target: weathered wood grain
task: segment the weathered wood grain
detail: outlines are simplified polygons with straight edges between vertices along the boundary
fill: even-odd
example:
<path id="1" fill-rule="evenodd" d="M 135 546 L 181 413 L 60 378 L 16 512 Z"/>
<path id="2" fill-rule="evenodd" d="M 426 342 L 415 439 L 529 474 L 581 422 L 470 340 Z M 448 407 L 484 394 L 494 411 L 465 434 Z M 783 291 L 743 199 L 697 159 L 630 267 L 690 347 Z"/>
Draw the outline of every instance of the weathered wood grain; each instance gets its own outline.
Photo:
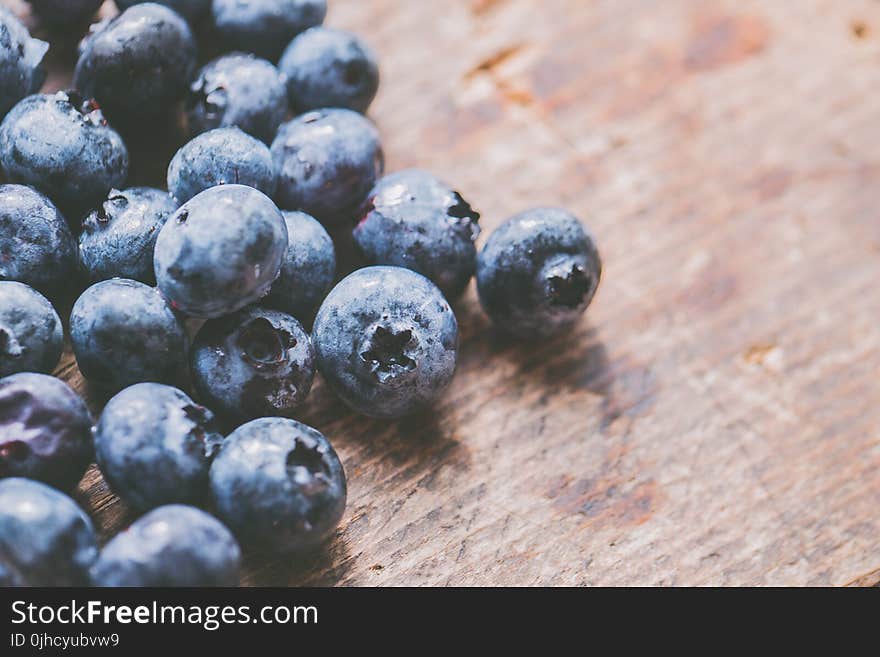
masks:
<path id="1" fill-rule="evenodd" d="M 488 0 L 433 2 L 331 0 L 330 24 L 356 30 L 376 48 L 382 59 L 382 89 L 371 113 L 382 131 L 389 170 L 418 164 L 450 179 L 483 214 L 486 231 L 519 209 L 540 204 L 567 205 L 593 228 L 605 258 L 605 278 L 594 305 L 577 333 L 556 342 L 524 347 L 491 331 L 471 290 L 456 307 L 463 333 L 460 368 L 451 392 L 432 414 L 393 424 L 354 417 L 319 383 L 302 418 L 326 432 L 344 459 L 350 482 L 350 504 L 339 533 L 321 554 L 299 562 L 249 557 L 245 584 L 439 585 L 690 584 L 872 585 L 880 581 L 880 327 L 880 218 L 876 191 L 880 181 L 880 4 L 866 0 L 716 0 L 594 0 Z M 133 518 L 92 470 L 77 493 L 107 537 Z M 162 158 L 141 154 L 134 167 L 138 181 L 161 182 Z M 66 85 L 70 65 L 55 55 L 49 88 Z M 86 392 L 68 352 L 58 373 Z"/>

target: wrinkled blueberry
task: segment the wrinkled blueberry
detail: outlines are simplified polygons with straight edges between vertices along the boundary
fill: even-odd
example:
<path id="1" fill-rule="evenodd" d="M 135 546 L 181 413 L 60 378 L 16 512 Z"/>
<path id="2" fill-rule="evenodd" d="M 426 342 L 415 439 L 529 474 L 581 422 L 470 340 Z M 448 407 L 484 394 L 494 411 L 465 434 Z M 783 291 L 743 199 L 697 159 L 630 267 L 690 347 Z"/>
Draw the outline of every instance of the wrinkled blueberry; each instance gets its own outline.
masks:
<path id="1" fill-rule="evenodd" d="M 92 422 L 90 414 L 82 399 L 63 381 L 45 374 L 26 372 L 11 375 L 0 380 L 0 477 L 25 477 L 39 480 L 63 489 L 73 488 L 80 481 L 93 455 L 91 436 Z"/>
<path id="2" fill-rule="evenodd" d="M 42 295 L 31 287 L 21 283 L 9 281 L 0 281 L 0 377 L 19 372 L 51 372 L 59 361 L 63 348 L 63 330 L 59 316 L 49 301 Z"/>
<path id="3" fill-rule="evenodd" d="M 420 410 L 435 401 L 451 382 L 455 370 L 457 349 L 457 323 L 454 313 L 440 291 L 425 277 L 408 269 L 382 266 L 360 269 L 346 277 L 331 291 L 318 311 L 312 335 L 319 368 L 326 381 L 343 400 L 356 411 L 375 417 L 397 417 Z"/>
<path id="4" fill-rule="evenodd" d="M 187 338 L 184 326 L 155 288 L 133 280 L 115 278 L 92 285 L 76 301 L 70 314 L 70 338 L 79 369 L 85 378 L 113 389 L 119 389 L 138 382 L 173 382 L 181 372 L 187 351 Z"/>
<path id="5" fill-rule="evenodd" d="M 231 313 L 264 297 L 278 276 L 288 243 L 287 229 L 282 214 L 269 198 L 253 188 L 240 185 L 223 185 L 203 191 L 181 207 L 163 227 L 156 244 L 154 263 L 158 286 L 174 308 L 192 316 L 211 318 Z"/>
<path id="6" fill-rule="evenodd" d="M 251 307 L 229 316 L 208 321 L 200 330 L 194 340 L 190 356 L 192 378 L 200 399 L 226 417 L 241 421 L 266 416 L 288 416 L 303 403 L 310 390 L 314 374 L 314 352 L 307 334 L 296 319 L 279 311 Z"/>
<path id="7" fill-rule="evenodd" d="M 6 7 L 0 7 L 0 120 L 18 102 L 27 96 L 38 91 L 45 80 L 46 73 L 42 66 L 43 59 L 49 48 L 48 43 L 31 37 L 26 27 Z"/>
<path id="8" fill-rule="evenodd" d="M 161 190 L 147 187 L 134 187 L 124 190 L 111 190 L 106 200 L 84 219 L 79 240 L 79 263 L 91 281 L 95 282 L 115 277 L 131 279 L 154 285 L 153 252 L 159 231 L 177 206 L 167 193 Z"/>
<path id="9" fill-rule="evenodd" d="M 97 544 L 91 521 L 73 500 L 61 492 L 39 482 L 22 478 L 11 478 L 0 481 L 0 587 L 17 586 L 83 586 L 88 584 L 88 571 L 97 555 Z"/>
<path id="10" fill-rule="evenodd" d="M 150 119 L 171 113 L 178 102 L 183 98 L 196 66 L 196 45 L 188 24 L 178 13 L 162 5 L 147 3 L 134 6 L 115 17 L 97 25 L 83 41 L 74 74 L 74 85 L 85 94 L 98 100 L 110 119 L 132 125 L 139 119 Z"/>
<path id="11" fill-rule="evenodd" d="M 302 115 L 282 125 L 272 145 L 271 150 L 278 176 L 277 199 L 281 208 L 306 211 L 327 225 L 352 219 L 383 170 L 384 160 L 378 133 L 372 122 L 356 112 L 344 109 L 323 109 Z"/>
<path id="12" fill-rule="evenodd" d="M 230 531 L 219 521 L 210 515 L 194 507 L 174 504 L 160 507 L 144 515 L 110 541 L 103 549 L 91 569 L 92 586 L 105 587 L 195 587 L 238 586 L 241 556 L 239 546 Z"/>
<path id="13" fill-rule="evenodd" d="M 217 128 L 235 126 L 261 140 L 270 144 L 288 110 L 287 92 L 283 76 L 271 62 L 246 53 L 232 53 L 214 60 L 203 67 L 192 84 L 187 99 L 187 114 L 189 130 L 193 135 Z"/>
<path id="14" fill-rule="evenodd" d="M 171 386 L 154 383 L 138 383 L 119 392 L 105 406 L 95 430 L 94 441 L 96 457 L 102 473 L 114 491 L 127 503 L 142 511 L 170 503 L 196 503 L 204 501 L 207 492 L 208 472 L 211 462 L 223 439 L 210 411 L 192 401 L 185 393 Z"/>
<path id="15" fill-rule="evenodd" d="M 326 540 L 341 520 L 346 500 L 346 479 L 342 464 L 329 442 L 319 431 L 293 420 L 284 418 L 261 418 L 242 425 L 229 436 L 211 467 L 210 476 L 212 492 L 219 515 L 242 541 L 264 551 L 276 553 L 296 553 L 311 550 Z"/>
<path id="16" fill-rule="evenodd" d="M 7 115 L 0 127 L 0 163 L 9 181 L 34 186 L 55 202 L 71 221 L 103 199 L 111 188 L 122 186 L 127 176 L 128 166 L 128 152 L 119 134 L 109 126 L 95 103 L 72 91 L 46 95 L 35 95 L 22 100 Z"/>
<path id="17" fill-rule="evenodd" d="M 392 265 L 409 268 L 426 276 L 436 284 L 448 299 L 454 299 L 461 295 L 475 270 L 477 253 L 474 243 L 480 231 L 478 223 L 479 215 L 455 190 L 425 171 L 410 169 L 391 174 L 381 179 L 368 195 L 362 217 L 352 233 L 358 250 L 369 264 Z"/>
<path id="18" fill-rule="evenodd" d="M 290 105 L 296 112 L 300 112 L 329 107 L 347 108 L 364 114 L 376 95 L 379 84 L 379 71 L 374 54 L 356 35 L 345 31 L 322 27 L 315 27 L 304 32 L 290 42 L 279 62 L 279 69 L 287 78 L 287 87 Z"/>
<path id="19" fill-rule="evenodd" d="M 70 288 L 76 268 L 76 243 L 65 219 L 51 201 L 44 195 L 29 187 L 21 185 L 0 185 L 0 280 L 12 280 L 26 283 L 50 297 L 57 297 L 59 293 Z"/>
<path id="20" fill-rule="evenodd" d="M 292 38 L 304 30 L 322 23 L 327 11 L 326 0 L 213 0 L 212 11 L 215 31 L 226 50 L 239 50 L 255 53 L 275 62 Z"/>
<path id="21" fill-rule="evenodd" d="M 599 254 L 591 236 L 576 217 L 561 209 L 537 208 L 519 214 L 509 219 L 491 234 L 478 258 L 477 279 L 480 302 L 492 321 L 503 330 L 522 338 L 546 337 L 571 328 L 590 304 L 598 286 L 602 268 Z"/>
<path id="22" fill-rule="evenodd" d="M 270 196 L 274 193 L 276 179 L 271 154 L 265 144 L 237 128 L 233 127 L 215 129 L 199 135 L 179 149 L 170 163 L 167 174 L 167 184 L 169 192 L 180 206 L 201 192 L 212 187 L 225 184 L 238 184 L 250 186 Z"/>
<path id="23" fill-rule="evenodd" d="M 149 2 L 153 2 L 167 6 L 180 14 L 191 23 L 195 23 L 207 15 L 211 4 L 211 0 L 115 0 L 118 8 L 123 11 L 134 5 Z"/>
<path id="24" fill-rule="evenodd" d="M 318 307 L 332 287 L 336 272 L 336 262 L 333 242 L 326 230 L 318 221 L 306 213 L 286 210 L 283 214 L 288 229 L 289 243 L 278 280 L 273 284 L 271 291 L 264 301 L 266 305 L 283 310 L 307 325 L 311 322 Z"/>
<path id="25" fill-rule="evenodd" d="M 80 25 L 89 21 L 95 15 L 104 0 L 28 0 L 37 15 L 42 23 L 53 29 L 74 25 Z"/>

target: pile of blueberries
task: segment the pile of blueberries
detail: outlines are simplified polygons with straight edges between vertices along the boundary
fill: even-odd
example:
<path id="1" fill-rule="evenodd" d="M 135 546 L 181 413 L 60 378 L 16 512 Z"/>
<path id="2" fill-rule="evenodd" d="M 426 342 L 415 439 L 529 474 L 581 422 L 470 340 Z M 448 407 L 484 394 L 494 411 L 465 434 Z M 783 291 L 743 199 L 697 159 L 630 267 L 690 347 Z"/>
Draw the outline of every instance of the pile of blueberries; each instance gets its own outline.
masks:
<path id="1" fill-rule="evenodd" d="M 312 551 L 333 533 L 345 510 L 346 476 L 335 450 L 320 432 L 295 420 L 317 373 L 354 412 L 393 419 L 430 407 L 451 383 L 457 362 L 458 326 L 452 306 L 475 275 L 481 304 L 495 325 L 520 339 L 548 338 L 573 327 L 597 291 L 602 266 L 593 240 L 577 218 L 560 209 L 530 209 L 501 224 L 478 254 L 479 215 L 453 188 L 423 170 L 406 170 L 386 175 L 378 130 L 365 114 L 379 87 L 374 54 L 353 34 L 324 27 L 325 0 L 115 0 L 121 14 L 93 25 L 79 46 L 72 91 L 38 94 L 46 76 L 41 64 L 49 46 L 0 6 L 0 229 L 0 585 L 235 585 L 239 582 L 240 545 L 280 556 Z M 114 492 L 142 516 L 99 551 L 91 521 L 65 492 L 74 489 L 93 460 Z M 167 190 L 126 186 L 130 137 L 163 139 L 157 129 L 171 115 L 184 122 L 190 136 L 167 166 Z M 63 325 L 53 305 L 75 297 L 67 329 L 79 369 L 91 386 L 111 396 L 95 425 L 83 399 L 52 373 L 63 351 Z M 29 0 L 37 21 L 50 32 L 89 23 L 102 0 Z M 354 266 L 343 268 L 336 262 L 334 240 L 353 244 Z M 195 33 L 219 53 L 199 71 Z"/>

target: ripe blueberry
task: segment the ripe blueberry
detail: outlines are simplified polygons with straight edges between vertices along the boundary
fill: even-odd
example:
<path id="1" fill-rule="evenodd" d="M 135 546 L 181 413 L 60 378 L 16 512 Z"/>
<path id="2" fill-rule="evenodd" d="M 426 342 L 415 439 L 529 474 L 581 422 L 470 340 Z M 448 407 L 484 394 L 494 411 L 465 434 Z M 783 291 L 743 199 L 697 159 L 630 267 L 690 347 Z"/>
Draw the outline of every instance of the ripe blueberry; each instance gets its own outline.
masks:
<path id="1" fill-rule="evenodd" d="M 211 318 L 231 313 L 264 297 L 278 276 L 288 244 L 287 228 L 282 215 L 271 199 L 255 189 L 241 185 L 221 185 L 200 193 L 177 210 L 160 232 L 154 254 L 154 265 L 158 286 L 175 309 L 196 317 Z"/>
<path id="2" fill-rule="evenodd" d="M 549 336 L 571 328 L 590 304 L 598 286 L 601 274 L 601 261 L 593 239 L 577 218 L 564 210 L 549 208 L 538 208 L 521 213 L 508 220 L 492 233 L 478 258 L 477 281 L 481 304 L 492 321 L 503 330 L 522 338 L 539 338 Z"/>
<path id="3" fill-rule="evenodd" d="M 286 418 L 261 418 L 244 424 L 229 435 L 221 451 L 212 464 L 210 475 L 212 492 L 219 515 L 242 541 L 271 553 L 299 553 L 315 548 L 328 538 L 341 519 L 346 503 L 346 479 L 342 464 L 329 442 L 320 432 L 304 424 Z"/>
<path id="4" fill-rule="evenodd" d="M 312 335 L 320 370 L 326 381 L 347 404 L 360 413 L 378 417 L 398 417 L 417 411 L 433 403 L 451 382 L 455 370 L 457 349 L 457 323 L 454 313 L 438 288 L 423 276 L 408 269 L 380 266 L 357 270 L 344 279 L 331 291 L 318 311 Z"/>
<path id="5" fill-rule="evenodd" d="M 13 586 L 85 586 L 88 582 L 88 570 L 97 555 L 97 544 L 91 521 L 72 499 L 55 489 L 36 481 L 20 478 L 11 478 L 0 481 L 0 586 L 8 587 Z"/>
<path id="6" fill-rule="evenodd" d="M 208 321 L 197 334 L 190 355 L 193 382 L 200 398 L 224 416 L 241 421 L 266 416 L 288 416 L 303 403 L 310 390 L 314 374 L 314 352 L 309 337 L 296 319 L 279 311 L 251 307 L 229 316 Z"/>
<path id="7" fill-rule="evenodd" d="M 11 375 L 0 380 L 0 477 L 25 477 L 40 480 L 63 489 L 74 488 L 81 478 L 93 456 L 91 435 L 92 425 L 91 415 L 81 398 L 64 381 L 45 374 L 26 372 Z"/>
<path id="8" fill-rule="evenodd" d="M 170 503 L 203 503 L 207 493 L 208 472 L 211 462 L 223 439 L 209 410 L 194 403 L 185 393 L 171 386 L 154 383 L 138 383 L 119 392 L 105 406 L 95 430 L 94 441 L 97 460 L 102 473 L 115 492 L 125 501 L 140 511 Z"/>
<path id="9" fill-rule="evenodd" d="M 35 372 L 50 373 L 58 363 L 63 349 L 63 330 L 59 316 L 49 301 L 37 291 L 22 283 L 0 280 L 0 377 L 19 372 Z"/>
<path id="10" fill-rule="evenodd" d="M 184 326 L 155 288 L 133 280 L 115 278 L 97 283 L 86 289 L 73 306 L 70 317 L 70 338 L 79 369 L 86 379 L 115 390 L 143 381 L 174 382 L 181 372 L 186 359 L 187 339 Z"/>
<path id="11" fill-rule="evenodd" d="M 392 265 L 409 268 L 422 274 L 432 280 L 450 300 L 461 295 L 475 270 L 477 253 L 474 242 L 480 231 L 478 223 L 479 215 L 456 191 L 427 172 L 411 169 L 391 174 L 381 179 L 368 195 L 362 217 L 352 233 L 358 250 L 369 264 Z"/>

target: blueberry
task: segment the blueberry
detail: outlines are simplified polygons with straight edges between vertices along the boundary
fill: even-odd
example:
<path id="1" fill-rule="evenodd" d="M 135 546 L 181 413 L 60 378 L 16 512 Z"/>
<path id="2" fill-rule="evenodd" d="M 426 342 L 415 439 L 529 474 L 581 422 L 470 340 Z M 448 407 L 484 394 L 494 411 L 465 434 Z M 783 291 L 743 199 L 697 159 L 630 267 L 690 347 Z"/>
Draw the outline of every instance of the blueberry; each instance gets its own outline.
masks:
<path id="1" fill-rule="evenodd" d="M 187 99 L 187 112 L 189 131 L 195 135 L 215 128 L 236 126 L 264 142 L 270 143 L 287 114 L 288 104 L 284 78 L 273 64 L 251 54 L 233 53 L 214 60 L 203 67 L 192 84 Z"/>
<path id="2" fill-rule="evenodd" d="M 116 4 L 121 12 L 135 5 L 151 1 L 161 5 L 165 5 L 179 13 L 191 23 L 195 23 L 207 15 L 211 4 L 211 0 L 116 0 Z"/>
<path id="3" fill-rule="evenodd" d="M 479 216 L 458 192 L 425 171 L 410 169 L 391 174 L 381 179 L 369 194 L 363 210 L 363 215 L 353 232 L 354 241 L 357 249 L 369 264 L 394 265 L 408 268 L 423 274 L 434 282 L 449 300 L 461 295 L 475 271 L 477 254 L 474 242 L 480 231 L 478 223 Z"/>
<path id="4" fill-rule="evenodd" d="M 156 282 L 153 267 L 153 251 L 159 231 L 177 206 L 167 193 L 161 190 L 147 187 L 134 187 L 124 190 L 111 190 L 106 200 L 84 219 L 79 240 L 79 263 L 91 281 L 95 282 L 115 277 L 134 279 L 151 285 Z"/>
<path id="5" fill-rule="evenodd" d="M 265 304 L 288 313 L 305 323 L 311 323 L 317 308 L 332 287 L 336 271 L 335 249 L 331 237 L 318 221 L 306 213 L 295 211 L 284 211 L 284 217 L 290 238 L 278 280 L 273 285 L 270 293 L 265 300 Z"/>
<path id="6" fill-rule="evenodd" d="M 117 278 L 97 283 L 86 289 L 73 306 L 70 317 L 70 338 L 79 369 L 85 378 L 113 389 L 119 389 L 141 381 L 173 382 L 181 372 L 181 364 L 185 362 L 187 349 L 187 338 L 183 324 L 175 315 L 156 289 L 136 281 Z"/>
<path id="7" fill-rule="evenodd" d="M 154 263 L 158 285 L 173 307 L 192 316 L 211 318 L 231 313 L 262 298 L 278 276 L 288 243 L 287 229 L 282 214 L 268 197 L 253 188 L 240 185 L 223 185 L 203 191 L 181 207 L 163 227 L 156 244 Z"/>
<path id="8" fill-rule="evenodd" d="M 215 31 L 226 50 L 240 50 L 255 53 L 275 62 L 292 38 L 304 30 L 322 23 L 327 11 L 326 0 L 213 0 L 212 11 Z"/>
<path id="9" fill-rule="evenodd" d="M 23 100 L 12 109 L 0 125 L 0 164 L 9 181 L 32 185 L 47 195 L 72 219 L 79 213 L 100 202 L 112 187 L 121 187 L 126 180 L 128 168 L 128 152 L 119 134 L 109 126 L 94 101 L 86 100 L 75 91 L 45 95 L 34 95 Z"/>
<path id="10" fill-rule="evenodd" d="M 277 199 L 281 208 L 306 211 L 327 225 L 351 219 L 384 169 L 384 160 L 378 133 L 372 122 L 356 112 L 344 109 L 324 109 L 302 115 L 282 125 L 272 145 L 271 150 L 278 176 Z"/>
<path id="11" fill-rule="evenodd" d="M 95 15 L 104 0 L 28 0 L 41 22 L 53 29 L 83 24 L 88 22 Z"/>
<path id="12" fill-rule="evenodd" d="M 59 361 L 63 348 L 63 330 L 59 316 L 49 301 L 33 288 L 21 283 L 9 281 L 0 281 L 0 377 L 19 372 L 51 372 Z"/>
<path id="13" fill-rule="evenodd" d="M 127 503 L 140 510 L 145 510 L 169 503 L 196 503 L 204 501 L 208 490 L 208 472 L 211 462 L 223 439 L 209 410 L 194 403 L 185 393 L 171 386 L 154 383 L 139 383 L 122 390 L 107 402 L 95 429 L 94 442 L 97 461 L 102 473 L 115 492 Z"/>
<path id="14" fill-rule="evenodd" d="M 274 192 L 276 180 L 271 153 L 266 145 L 236 127 L 215 129 L 199 135 L 179 149 L 170 163 L 167 174 L 167 183 L 169 191 L 178 204 L 182 204 L 208 188 L 224 184 L 239 184 L 254 187 L 270 197 Z"/>
<path id="15" fill-rule="evenodd" d="M 74 83 L 83 93 L 98 100 L 112 119 L 134 125 L 138 119 L 151 119 L 172 113 L 177 102 L 183 98 L 196 66 L 196 45 L 188 24 L 178 13 L 162 5 L 148 3 L 133 6 L 116 17 L 97 25 L 83 41 L 74 74 Z"/>
<path id="16" fill-rule="evenodd" d="M 365 113 L 376 95 L 379 84 L 379 71 L 374 54 L 356 35 L 344 31 L 321 27 L 314 27 L 297 36 L 287 47 L 279 63 L 279 69 L 287 76 L 287 88 L 291 107 L 299 113 L 320 108 L 331 107 L 347 108 L 358 112 Z"/>
<path id="17" fill-rule="evenodd" d="M 208 321 L 197 334 L 190 355 L 193 382 L 200 398 L 223 415 L 240 421 L 266 416 L 289 416 L 305 399 L 310 391 L 314 374 L 314 352 L 309 337 L 296 319 L 279 311 L 251 307 L 229 316 Z"/>
<path id="18" fill-rule="evenodd" d="M 420 410 L 435 401 L 451 382 L 455 369 L 457 349 L 457 323 L 454 313 L 438 288 L 423 276 L 407 269 L 381 266 L 360 269 L 343 279 L 330 293 L 318 311 L 312 335 L 320 371 L 328 383 L 346 403 L 358 412 L 377 417 L 397 417 Z"/>
<path id="19" fill-rule="evenodd" d="M 69 288 L 76 270 L 76 243 L 63 216 L 48 198 L 30 187 L 19 185 L 0 185 L 0 280 L 11 280 L 23 282 L 37 289 L 48 296 L 55 297 Z"/>
<path id="20" fill-rule="evenodd" d="M 88 582 L 88 571 L 97 555 L 97 544 L 91 521 L 72 499 L 57 490 L 36 481 L 22 478 L 11 478 L 0 481 L 0 587 L 17 586 L 85 586 Z"/>
<path id="21" fill-rule="evenodd" d="M 522 338 L 548 337 L 571 328 L 591 302 L 600 280 L 602 266 L 595 242 L 576 217 L 561 209 L 537 208 L 519 214 L 508 220 L 492 233 L 478 257 L 477 279 L 480 302 L 492 321 L 503 330 Z"/>
<path id="22" fill-rule="evenodd" d="M 31 37 L 26 27 L 6 8 L 0 6 L 0 118 L 1 120 L 14 105 L 25 97 L 39 90 L 46 78 L 46 73 L 42 66 L 43 59 L 49 48 L 48 43 Z"/>
<path id="23" fill-rule="evenodd" d="M 60 488 L 69 489 L 76 486 L 92 459 L 91 416 L 82 399 L 64 382 L 49 375 L 27 372 L 10 375 L 0 380 L 0 477 L 26 477 L 39 480 Z"/>
<path id="24" fill-rule="evenodd" d="M 192 587 L 235 586 L 239 583 L 240 549 L 234 537 L 224 525 L 212 516 L 194 507 L 182 505 L 166 505 L 151 511 L 134 522 L 130 527 L 113 538 L 103 549 L 91 569 L 91 585 L 101 587 Z"/>
<path id="25" fill-rule="evenodd" d="M 315 429 L 293 420 L 282 418 L 261 418 L 242 425 L 229 436 L 211 467 L 210 478 L 213 495 L 219 515 L 241 540 L 267 552 L 278 553 L 300 553 L 313 549 L 325 541 L 341 520 L 346 500 L 346 479 L 342 464 L 327 439 Z"/>

